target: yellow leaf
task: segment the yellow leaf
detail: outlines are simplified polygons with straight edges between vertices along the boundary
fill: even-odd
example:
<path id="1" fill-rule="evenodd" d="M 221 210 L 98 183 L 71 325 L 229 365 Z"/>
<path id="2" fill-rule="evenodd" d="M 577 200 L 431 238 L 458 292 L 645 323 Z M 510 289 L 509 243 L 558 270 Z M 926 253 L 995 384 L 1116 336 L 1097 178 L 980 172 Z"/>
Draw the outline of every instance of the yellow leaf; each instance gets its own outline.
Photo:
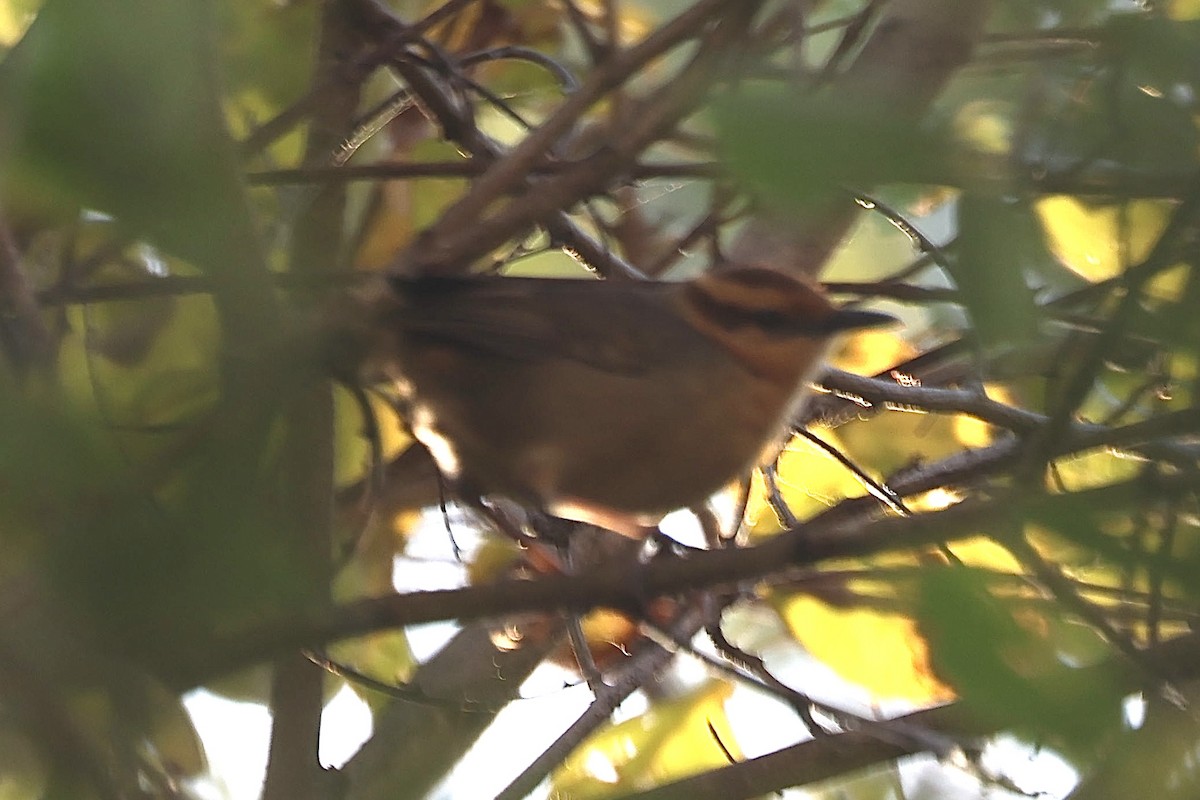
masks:
<path id="1" fill-rule="evenodd" d="M 398 686 L 408 680 L 415 668 L 416 661 L 412 653 L 404 629 L 377 633 L 336 643 L 329 647 L 329 656 L 335 662 L 386 685 Z M 352 680 L 347 683 L 353 691 L 370 704 L 382 701 L 384 696 L 357 681 Z"/>
<path id="2" fill-rule="evenodd" d="M 955 131 L 959 138 L 968 143 L 978 152 L 995 155 L 1002 155 L 1010 151 L 1012 136 L 1012 113 L 1002 102 L 991 100 L 977 100 L 965 104 L 954 118 Z"/>
<path id="3" fill-rule="evenodd" d="M 830 359 L 833 364 L 842 369 L 862 374 L 873 374 L 881 372 L 916 355 L 915 349 L 893 330 L 866 330 L 847 336 Z"/>
<path id="4" fill-rule="evenodd" d="M 646 713 L 595 734 L 553 774 L 553 796 L 584 800 L 616 796 L 679 779 L 730 763 L 723 747 L 736 758 L 741 757 L 724 711 L 724 704 L 732 692 L 730 684 L 713 681 L 681 697 L 656 705 Z"/>
<path id="5" fill-rule="evenodd" d="M 515 260 L 506 264 L 501 271 L 505 276 L 520 277 L 586 279 L 596 279 L 595 274 L 578 260 L 560 249 L 551 249 Z"/>
<path id="6" fill-rule="evenodd" d="M 1142 462 L 1135 458 L 1125 458 L 1114 454 L 1108 450 L 1091 450 L 1053 461 L 1055 479 L 1071 491 L 1080 491 L 1107 485 L 1134 478 L 1143 468 Z"/>
<path id="7" fill-rule="evenodd" d="M 68 395 L 83 406 L 93 403 L 104 411 L 106 424 L 133 426 L 175 425 L 204 411 L 216 401 L 218 393 L 216 378 L 218 329 L 212 300 L 207 297 L 181 297 L 173 301 L 171 315 L 157 323 L 158 329 L 134 364 L 104 357 L 93 344 L 94 315 L 84 306 L 70 306 L 63 312 L 74 333 L 64 338 L 61 354 L 62 374 Z M 122 304 L 136 314 L 136 302 Z"/>
<path id="8" fill-rule="evenodd" d="M 36 9 L 30 7 L 38 4 L 26 3 L 0 2 L 0 47 L 9 47 L 15 44 L 24 34 L 32 23 L 36 15 Z"/>
<path id="9" fill-rule="evenodd" d="M 1072 197 L 1060 195 L 1042 198 L 1035 207 L 1046 235 L 1048 247 L 1064 265 L 1087 280 L 1097 282 L 1116 277 L 1127 267 L 1143 261 L 1162 232 L 1171 213 L 1172 203 L 1160 200 L 1134 200 L 1124 204 L 1089 204 Z M 1179 269 L 1160 274 L 1150 285 L 1152 295 L 1167 298 L 1175 297 L 1182 285 L 1183 274 Z"/>
<path id="10" fill-rule="evenodd" d="M 336 448 L 335 483 L 339 486 L 350 485 L 365 478 L 371 465 L 371 445 L 367 435 L 367 421 L 363 419 L 364 410 L 348 390 L 336 386 L 334 393 L 334 419 Z M 409 446 L 412 440 L 400 425 L 393 409 L 383 400 L 373 394 L 368 394 L 367 398 L 377 426 L 382 458 L 385 463 L 395 458 Z"/>
<path id="11" fill-rule="evenodd" d="M 622 45 L 629 46 L 644 38 L 654 25 L 653 4 L 626 4 L 618 7 L 620 11 L 617 22 L 618 36 Z M 580 10 L 591 20 L 600 21 L 605 13 L 605 4 L 599 0 L 581 0 L 577 4 Z"/>
<path id="12" fill-rule="evenodd" d="M 1167 13 L 1170 18 L 1176 20 L 1191 20 L 1200 19 L 1200 0 L 1171 0 L 1167 5 Z"/>
<path id="13" fill-rule="evenodd" d="M 963 415 L 953 416 L 953 425 L 954 435 L 959 443 L 968 448 L 979 448 L 988 446 L 993 443 L 995 427 L 974 417 Z M 995 401 L 1015 406 L 1015 400 L 1011 392 L 1005 387 L 998 384 L 988 384 L 985 388 L 986 394 Z"/>
<path id="14" fill-rule="evenodd" d="M 367 271 L 380 270 L 389 264 L 417 230 L 423 229 L 436 220 L 443 210 L 460 196 L 466 185 L 463 179 L 426 178 L 410 180 L 396 180 L 380 182 L 368 208 L 354 259 L 356 269 Z M 413 142 L 402 140 L 389 157 L 404 161 L 448 161 L 460 157 L 462 153 L 446 142 L 424 140 Z M 423 130 L 410 131 L 412 137 L 426 135 Z"/>
<path id="15" fill-rule="evenodd" d="M 933 674 L 926 643 L 911 618 L 861 609 L 838 609 L 812 597 L 802 595 L 787 599 L 781 606 L 782 616 L 797 639 L 810 653 L 844 678 L 863 687 L 879 700 L 898 698 L 926 704 L 949 700 L 954 694 Z"/>
<path id="16" fill-rule="evenodd" d="M 990 539 L 983 537 L 978 537 L 956 542 L 950 546 L 954 554 L 964 565 L 973 567 L 984 568 L 997 572 L 1017 574 L 1022 573 L 1022 567 L 1009 551 Z"/>
<path id="17" fill-rule="evenodd" d="M 821 448 L 804 438 L 796 436 L 789 441 L 778 459 L 776 484 L 780 497 L 794 516 L 804 519 L 848 496 L 861 495 L 863 491 L 862 485 L 852 473 Z M 782 529 L 769 501 L 770 494 L 761 474 L 755 474 L 746 511 L 746 522 L 754 534 L 771 534 Z M 833 431 L 820 431 L 821 438 L 835 447 L 841 447 Z"/>
<path id="18" fill-rule="evenodd" d="M 866 422 L 853 421 L 838 428 L 838 438 L 845 446 L 847 454 L 861 465 L 868 465 L 876 473 L 887 475 L 917 463 L 945 458 L 962 450 L 964 444 L 956 438 L 956 425 L 954 416 L 913 411 L 888 410 Z"/>

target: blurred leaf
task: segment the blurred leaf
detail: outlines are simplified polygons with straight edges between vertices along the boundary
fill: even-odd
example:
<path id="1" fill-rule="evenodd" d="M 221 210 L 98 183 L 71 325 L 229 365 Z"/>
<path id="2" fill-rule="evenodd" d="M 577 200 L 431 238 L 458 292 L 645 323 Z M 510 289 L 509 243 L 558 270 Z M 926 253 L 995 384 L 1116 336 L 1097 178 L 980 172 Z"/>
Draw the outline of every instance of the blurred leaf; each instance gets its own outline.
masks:
<path id="1" fill-rule="evenodd" d="M 176 298 L 108 302 L 64 308 L 63 318 L 72 331 L 63 337 L 58 355 L 64 393 L 77 408 L 90 410 L 97 425 L 118 430 L 120 443 L 141 467 L 148 492 L 161 490 L 180 477 L 180 453 L 194 446 L 198 438 L 192 425 L 200 424 L 217 403 L 219 330 L 212 298 L 200 295 Z M 119 343 L 125 348 L 114 354 L 113 347 Z"/>
<path id="2" fill-rule="evenodd" d="M 1132 479 L 1145 467 L 1135 460 L 1121 457 L 1107 449 L 1078 454 L 1066 459 L 1061 459 L 1054 462 L 1055 473 L 1068 491 L 1080 491 Z"/>
<path id="3" fill-rule="evenodd" d="M 408 636 L 404 630 L 397 630 L 368 635 L 336 643 L 328 648 L 329 657 L 336 663 L 349 667 L 362 675 L 388 686 L 400 686 L 410 678 L 417 663 L 409 644 Z M 374 710 L 378 710 L 391 699 L 356 680 L 349 680 L 346 685 Z"/>
<path id="4" fill-rule="evenodd" d="M 917 129 L 908 117 L 880 112 L 876 107 L 837 96 L 799 96 L 793 92 L 764 89 L 744 92 L 714 105 L 714 112 L 722 151 L 732 172 L 771 200 L 796 209 L 827 199 L 831 188 L 858 188 L 896 182 L 932 182 L 938 166 L 948 150 L 935 134 Z"/>
<path id="5" fill-rule="evenodd" d="M 6 521 L 0 534 L 6 568 L 27 571 L 45 582 L 54 599 L 84 624 L 105 652 L 148 662 L 152 669 L 172 669 L 204 654 L 212 636 L 237 630 L 267 615 L 296 611 L 310 601 L 320 584 L 304 567 L 277 509 L 268 504 L 252 506 L 247 495 L 210 489 L 229 468 L 225 458 L 180 458 L 172 462 L 170 473 L 187 492 L 152 494 L 145 479 L 112 440 L 61 395 L 46 391 L 31 401 L 9 387 L 0 398 L 0 517 Z"/>
<path id="6" fill-rule="evenodd" d="M 859 215 L 851 231 L 823 268 L 820 278 L 830 281 L 867 281 L 884 279 L 908 265 L 917 254 L 911 239 L 899 231 L 895 225 L 881 213 L 865 213 Z M 941 239 L 941 230 L 949 220 L 941 211 L 948 199 L 939 191 L 903 185 L 882 187 L 871 193 L 900 213 L 919 230 L 931 233 L 936 232 L 935 239 Z M 886 335 L 895 331 L 882 331 Z"/>
<path id="7" fill-rule="evenodd" d="M 1037 313 L 1032 292 L 1026 282 L 1026 273 L 1044 254 L 1041 235 L 1027 207 L 967 193 L 960 196 L 957 205 L 958 238 L 956 252 L 950 271 L 971 318 L 972 328 L 985 348 L 1004 342 L 1029 342 L 1037 336 Z"/>
<path id="8" fill-rule="evenodd" d="M 32 22 L 38 8 L 42 5 L 42 0 L 4 0 L 0 5 L 0 50 L 9 47 L 21 37 Z"/>
<path id="9" fill-rule="evenodd" d="M 136 642 L 166 647 L 180 638 L 196 640 L 195 624 L 216 592 L 214 586 L 228 570 L 215 569 L 211 559 L 204 565 L 187 561 L 188 538 L 143 493 L 121 455 L 62 397 L 49 392 L 32 403 L 10 389 L 1 393 L 0 413 L 6 424 L 0 427 L 0 516 L 5 520 L 3 545 L 10 560 L 15 552 L 25 555 L 66 607 L 89 622 L 98 640 L 118 651 Z M 203 583 L 197 573 L 182 579 L 189 570 L 203 570 Z"/>
<path id="10" fill-rule="evenodd" d="M 619 9 L 618 28 L 621 46 L 630 46 L 645 36 L 653 27 L 683 10 L 690 0 L 656 0 L 652 2 L 623 3 L 616 7 Z M 601 0 L 579 0 L 578 5 L 588 18 L 597 22 L 601 20 L 606 6 Z M 544 5 L 532 0 L 503 0 L 505 5 L 529 8 L 533 5 Z"/>
<path id="11" fill-rule="evenodd" d="M 368 436 L 369 429 L 361 406 L 348 390 L 341 387 L 334 387 L 334 435 L 336 460 L 334 482 L 336 486 L 343 487 L 365 479 L 371 466 L 371 446 Z M 379 444 L 384 462 L 394 459 L 413 442 L 403 429 L 401 422 L 386 402 L 371 394 L 367 399 L 378 429 Z"/>
<path id="12" fill-rule="evenodd" d="M 1185 800 L 1200 796 L 1200 773 L 1194 754 L 1200 746 L 1200 732 L 1192 709 L 1199 698 L 1195 681 L 1173 685 L 1172 691 L 1176 696 L 1169 699 L 1158 692 L 1145 696 L 1146 706 L 1145 722 L 1135 729 L 1122 731 L 1107 750 L 1103 758 L 1097 759 L 1072 796 L 1085 800 L 1121 800 L 1132 797 L 1154 798 L 1158 800 Z"/>
<path id="13" fill-rule="evenodd" d="M 224 63 L 228 72 L 230 93 L 243 104 L 256 101 L 272 114 L 305 95 L 311 75 L 313 53 L 309 47 L 297 47 L 298 43 L 311 41 L 316 33 L 317 5 L 308 3 L 276 2 L 269 0 L 222 0 L 214 6 L 221 33 L 219 42 Z"/>
<path id="14" fill-rule="evenodd" d="M 950 546 L 956 558 L 966 566 L 975 567 L 985 571 L 1004 574 L 1019 574 L 1022 568 L 1009 551 L 990 539 L 982 537 L 957 540 Z"/>
<path id="15" fill-rule="evenodd" d="M 1168 201 L 1150 200 L 1136 200 L 1121 204 L 1094 204 L 1066 195 L 1044 197 L 1038 201 L 1035 208 L 1051 250 L 1064 265 L 1089 281 L 1098 282 L 1120 275 L 1127 267 L 1143 261 L 1164 229 L 1173 204 Z M 1151 284 L 1151 291 L 1159 296 L 1176 296 L 1180 285 L 1180 275 L 1174 274 L 1167 282 L 1160 278 Z"/>
<path id="16" fill-rule="evenodd" d="M 1101 36 L 1102 45 L 1090 60 L 1060 59 L 1048 61 L 1037 76 L 1042 89 L 1041 108 L 1025 124 L 1022 139 L 1033 147 L 1029 157 L 1065 171 L 1084 170 L 1095 164 L 1135 178 L 1143 173 L 1163 175 L 1194 171 L 1200 138 L 1195 117 L 1196 79 L 1200 72 L 1195 40 L 1195 24 L 1172 22 L 1145 13 L 1113 16 Z M 1121 194 L 1117 183 L 1113 193 Z"/>
<path id="17" fill-rule="evenodd" d="M 214 272 L 233 275 L 248 271 L 257 255 L 256 237 L 248 217 L 232 145 L 226 133 L 214 81 L 215 65 L 209 51 L 211 28 L 207 4 L 194 0 L 116 0 L 106 3 L 80 3 L 69 0 L 48 0 L 30 29 L 0 66 L 0 106 L 7 110 L 0 122 L 0 189 L 15 197 L 14 207 L 47 206 L 69 213 L 80 206 L 112 213 L 126 229 Z"/>
<path id="18" fill-rule="evenodd" d="M 1171 93 L 1177 90 L 1175 83 L 1160 87 L 1135 82 L 1124 83 L 1113 114 L 1102 113 L 1102 119 L 1111 132 L 1111 151 L 1130 170 L 1162 171 L 1179 170 L 1190 171 L 1195 170 L 1200 139 L 1192 103 L 1178 104 Z"/>
<path id="19" fill-rule="evenodd" d="M 961 445 L 956 439 L 956 418 L 951 415 L 909 411 L 890 410 L 869 421 L 854 420 L 838 428 L 838 437 L 852 459 L 861 464 L 869 464 L 874 472 L 884 476 L 925 461 L 943 458 L 961 450 Z"/>
<path id="20" fill-rule="evenodd" d="M 1135 81 L 1147 81 L 1157 85 L 1152 88 L 1166 90 L 1181 82 L 1195 83 L 1200 80 L 1200 23 L 1141 13 L 1113 14 L 1103 27 L 1102 37 L 1105 45 L 1123 68 L 1130 70 Z"/>
<path id="21" fill-rule="evenodd" d="M 989 424 L 974 417 L 963 415 L 956 415 L 953 419 L 954 438 L 966 448 L 978 448 L 985 447 L 993 443 L 996 437 L 996 428 Z M 984 392 L 993 400 L 1015 406 L 1021 405 L 1013 395 L 1006 387 L 996 384 L 987 384 Z"/>
<path id="22" fill-rule="evenodd" d="M 417 522 L 419 515 L 410 514 L 397 526 L 387 524 L 389 520 L 371 519 L 354 543 L 353 553 L 335 576 L 332 593 L 335 602 L 346 603 L 360 598 L 384 596 L 396 590 L 391 576 L 394 559 L 403 546 L 404 537 L 396 533 L 395 527 L 405 528 Z M 328 649 L 332 659 L 386 685 L 397 685 L 409 679 L 416 665 L 405 629 L 397 629 L 333 643 Z M 380 694 L 350 681 L 349 686 L 373 707 L 386 700 Z"/>
<path id="23" fill-rule="evenodd" d="M 33 800 L 44 797 L 49 779 L 47 767 L 44 758 L 35 745 L 24 733 L 8 724 L 0 728 L 0 800 Z"/>
<path id="24" fill-rule="evenodd" d="M 896 331 L 878 330 L 856 332 L 843 338 L 829 358 L 831 364 L 841 369 L 866 375 L 882 372 L 915 356 L 918 352 Z"/>
<path id="25" fill-rule="evenodd" d="M 1116 86 L 1084 107 L 1075 122 L 1071 135 L 1077 148 L 1076 155 L 1086 162 L 1108 160 L 1115 161 L 1132 174 L 1144 172 L 1161 174 L 1195 169 L 1197 148 L 1200 144 L 1193 110 L 1174 101 L 1173 97 L 1164 93 L 1172 88 L 1160 89 L 1137 81 L 1135 76 L 1126 74 L 1114 79 Z"/>
<path id="26" fill-rule="evenodd" d="M 814 800 L 897 800 L 897 788 L 901 785 L 899 772 L 894 764 L 889 764 L 857 771 L 845 776 L 804 786 L 804 798 Z M 923 800 L 917 796 L 907 792 L 902 796 L 902 800 Z"/>
<path id="27" fill-rule="evenodd" d="M 1011 148 L 1013 133 L 1012 109 L 1009 104 L 999 100 L 979 99 L 964 99 L 953 120 L 954 129 L 958 138 L 977 152 L 995 155 L 1007 154 Z"/>
<path id="28" fill-rule="evenodd" d="M 954 693 L 934 671 L 927 642 L 912 617 L 917 603 L 916 580 L 928 567 L 928 563 L 908 554 L 891 554 L 849 564 L 851 568 L 862 569 L 861 577 L 851 576 L 838 580 L 816 578 L 809 592 L 780 600 L 775 603 L 796 640 L 810 653 L 846 679 L 868 690 L 878 700 L 899 698 L 926 705 L 953 699 Z M 981 568 L 980 575 L 1018 574 L 1021 569 L 1008 552 L 987 539 L 977 538 L 955 543 L 952 550 L 963 563 Z"/>
<path id="29" fill-rule="evenodd" d="M 103 437 L 55 393 L 48 391 L 31 400 L 24 397 L 10 385 L 4 385 L 0 395 L 0 416 L 6 423 L 0 426 L 0 516 L 6 523 L 0 533 L 8 544 L 25 533 L 23 525 L 42 531 L 38 543 L 42 547 L 53 547 L 55 539 L 88 517 L 96 500 L 116 488 L 115 477 L 120 474 L 120 459 L 103 441 Z"/>
<path id="30" fill-rule="evenodd" d="M 1130 534 L 1132 527 L 1128 514 L 1116 513 L 1103 514 L 1079 495 L 1065 494 L 1053 497 L 1055 502 L 1030 506 L 1025 522 L 1034 532 L 1038 529 L 1052 531 L 1072 545 L 1081 547 L 1084 552 L 1089 551 L 1110 556 L 1117 551 L 1129 555 L 1124 545 L 1116 546 L 1114 539 Z M 1059 551 L 1058 556 L 1065 555 Z"/>
<path id="31" fill-rule="evenodd" d="M 147 739 L 159 767 L 167 774 L 177 777 L 181 776 L 192 777 L 208 768 L 206 755 L 198 733 L 187 710 L 178 695 L 156 685 L 148 685 L 146 695 Z"/>
<path id="32" fill-rule="evenodd" d="M 950 567 L 928 571 L 921 585 L 918 625 L 929 642 L 931 659 L 938 674 L 949 682 L 965 706 L 987 723 L 1007 727 L 1039 741 L 1048 736 L 1053 744 L 1088 749 L 1118 727 L 1121 713 L 1120 702 L 1123 695 L 1117 676 L 1091 672 L 1089 680 L 1074 680 L 1071 675 L 1051 681 L 1045 676 L 1060 674 L 1062 667 L 1044 618 L 1026 613 L 1019 620 L 986 588 L 983 575 L 966 568 Z"/>
<path id="33" fill-rule="evenodd" d="M 1080 26 L 1088 24 L 1094 24 L 1111 13 L 1111 5 L 1093 0 L 1009 0 L 995 7 L 996 23 L 1010 27 L 1031 29 L 1046 24 L 1047 14 L 1064 26 Z"/>
<path id="34" fill-rule="evenodd" d="M 554 772 L 552 779 L 555 795 L 585 800 L 620 796 L 638 788 L 665 783 L 730 763 L 722 746 L 730 751 L 735 759 L 742 758 L 725 715 L 723 705 L 733 689 L 729 684 L 713 681 L 677 699 L 658 703 L 645 713 L 593 735 Z M 714 738 L 713 729 L 720 740 L 720 745 Z"/>
<path id="35" fill-rule="evenodd" d="M 1167 8 L 1168 14 L 1172 19 L 1193 21 L 1200 17 L 1200 0 L 1170 0 L 1167 4 Z"/>
<path id="36" fill-rule="evenodd" d="M 500 273 L 508 276 L 521 277 L 588 279 L 594 279 L 595 275 L 577 259 L 559 249 L 552 249 L 508 262 Z"/>

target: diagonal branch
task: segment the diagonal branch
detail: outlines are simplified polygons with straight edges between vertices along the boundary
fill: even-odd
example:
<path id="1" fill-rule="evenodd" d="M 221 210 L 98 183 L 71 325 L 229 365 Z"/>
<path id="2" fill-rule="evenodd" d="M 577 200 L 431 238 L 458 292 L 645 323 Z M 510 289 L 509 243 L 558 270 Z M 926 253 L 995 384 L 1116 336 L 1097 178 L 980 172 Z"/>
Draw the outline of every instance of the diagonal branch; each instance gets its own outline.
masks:
<path id="1" fill-rule="evenodd" d="M 743 34 L 759 2 L 733 3 L 728 0 L 702 0 L 637 44 L 604 61 L 576 93 L 569 96 L 556 112 L 475 182 L 470 191 L 425 232 L 401 259 L 400 268 L 415 272 L 453 272 L 557 211 L 569 208 L 619 175 L 645 147 L 672 128 L 691 109 L 728 59 L 733 45 Z M 720 20 L 689 65 L 674 79 L 645 100 L 646 115 L 633 128 L 567 173 L 539 183 L 536 190 L 520 195 L 492 215 L 487 212 L 499 199 L 516 191 L 551 150 L 577 123 L 583 113 L 650 61 L 691 38 L 714 19 Z"/>
<path id="2" fill-rule="evenodd" d="M 690 553 L 686 558 L 662 559 L 644 564 L 597 567 L 585 574 L 544 576 L 534 580 L 506 580 L 465 588 L 414 592 L 368 599 L 289 620 L 280 620 L 229 639 L 210 652 L 196 655 L 186 680 L 197 681 L 290 647 L 307 646 L 401 626 L 448 619 L 468 620 L 531 611 L 583 611 L 601 606 L 638 613 L 649 598 L 703 588 L 736 588 L 738 583 L 836 559 L 864 557 L 892 550 L 905 550 L 976 535 L 988 529 L 999 514 L 1041 516 L 1062 508 L 1086 507 L 1095 514 L 1135 507 L 1146 499 L 1146 481 L 1138 479 L 1065 495 L 1035 495 L 1028 492 L 1004 491 L 987 498 L 972 498 L 945 509 L 906 517 L 872 518 L 871 514 L 830 515 L 797 526 L 755 547 Z M 1191 475 L 1159 476 L 1156 488 L 1162 492 L 1191 486 Z M 1129 558 L 1118 546 L 1099 539 L 1088 543 L 1111 557 Z"/>

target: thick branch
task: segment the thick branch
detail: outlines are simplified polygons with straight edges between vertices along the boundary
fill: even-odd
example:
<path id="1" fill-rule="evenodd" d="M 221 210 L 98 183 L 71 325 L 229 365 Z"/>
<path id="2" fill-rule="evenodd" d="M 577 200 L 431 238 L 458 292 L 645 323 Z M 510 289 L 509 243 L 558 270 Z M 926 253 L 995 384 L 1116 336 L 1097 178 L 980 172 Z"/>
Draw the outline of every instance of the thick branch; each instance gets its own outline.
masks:
<path id="1" fill-rule="evenodd" d="M 534 580 L 507 580 L 466 588 L 416 592 L 370 599 L 288 621 L 279 621 L 229 641 L 206 658 L 198 653 L 189 680 L 199 680 L 293 646 L 307 646 L 401 626 L 448 619 L 496 618 L 527 611 L 583 611 L 602 606 L 638 613 L 650 598 L 703 588 L 734 588 L 741 582 L 835 559 L 864 557 L 886 551 L 913 549 L 981 534 L 1002 511 L 1007 515 L 1047 515 L 1060 507 L 1086 507 L 1095 513 L 1132 509 L 1147 498 L 1147 484 L 1139 479 L 1077 493 L 1053 496 L 1008 492 L 987 499 L 973 498 L 943 510 L 903 518 L 891 517 L 869 521 L 861 516 L 834 518 L 830 515 L 799 526 L 754 547 L 692 553 L 685 557 L 658 560 L 646 564 L 599 567 L 585 574 L 544 576 Z M 1158 478 L 1156 489 L 1170 492 L 1190 485 L 1190 476 L 1178 475 Z"/>

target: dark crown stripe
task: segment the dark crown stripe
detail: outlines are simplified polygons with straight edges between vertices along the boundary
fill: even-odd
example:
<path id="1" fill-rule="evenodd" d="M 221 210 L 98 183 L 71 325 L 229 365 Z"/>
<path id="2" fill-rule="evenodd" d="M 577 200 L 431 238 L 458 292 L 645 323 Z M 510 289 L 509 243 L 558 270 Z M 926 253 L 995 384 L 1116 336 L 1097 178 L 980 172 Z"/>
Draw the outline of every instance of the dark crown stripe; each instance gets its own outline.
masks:
<path id="1" fill-rule="evenodd" d="M 818 336 L 828 333 L 831 311 L 827 306 L 815 305 L 810 309 L 800 309 L 798 303 L 773 304 L 740 302 L 736 296 L 724 297 L 701 283 L 694 283 L 688 286 L 688 298 L 700 311 L 703 317 L 720 327 L 729 330 L 734 330 L 752 326 L 775 333 Z M 747 300 L 766 297 L 761 293 L 747 293 L 741 298 Z M 794 296 L 796 286 L 789 282 L 787 286 Z"/>

